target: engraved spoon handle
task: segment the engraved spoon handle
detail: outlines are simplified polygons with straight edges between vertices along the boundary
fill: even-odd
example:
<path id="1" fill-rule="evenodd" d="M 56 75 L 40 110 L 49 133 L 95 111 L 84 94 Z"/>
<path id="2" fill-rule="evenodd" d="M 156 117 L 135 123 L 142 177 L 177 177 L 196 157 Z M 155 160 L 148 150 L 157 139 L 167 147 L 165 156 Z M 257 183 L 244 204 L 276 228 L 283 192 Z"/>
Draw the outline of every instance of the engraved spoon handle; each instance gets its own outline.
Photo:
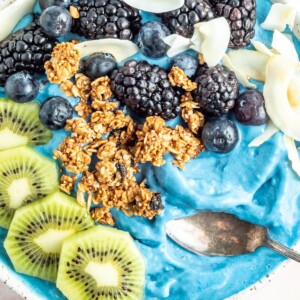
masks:
<path id="1" fill-rule="evenodd" d="M 300 262 L 300 253 L 298 253 L 295 251 L 289 248 L 288 248 L 281 244 L 268 238 L 267 238 L 264 243 L 264 246 L 268 247 L 278 253 L 282 255 L 298 262 Z"/>

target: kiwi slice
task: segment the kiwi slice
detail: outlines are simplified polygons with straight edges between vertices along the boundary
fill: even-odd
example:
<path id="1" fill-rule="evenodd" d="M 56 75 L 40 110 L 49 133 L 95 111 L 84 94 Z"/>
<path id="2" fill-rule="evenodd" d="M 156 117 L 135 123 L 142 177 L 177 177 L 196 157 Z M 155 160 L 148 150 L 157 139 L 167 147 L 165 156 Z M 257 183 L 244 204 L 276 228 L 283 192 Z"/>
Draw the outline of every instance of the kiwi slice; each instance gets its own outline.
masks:
<path id="1" fill-rule="evenodd" d="M 48 143 L 52 137 L 51 131 L 45 128 L 39 119 L 39 103 L 28 103 L 20 104 L 7 99 L 0 98 L 0 150 L 3 150 L 21 146 L 28 145 L 34 146 Z"/>
<path id="2" fill-rule="evenodd" d="M 138 300 L 143 299 L 143 295 L 145 280 L 145 262 L 133 240 L 128 233 L 115 229 L 102 226 L 98 226 L 83 232 L 79 233 L 69 238 L 64 242 L 61 255 L 57 280 L 57 286 L 69 300 L 104 300 L 108 299 L 115 300 L 121 299 L 125 300 Z"/>
<path id="3" fill-rule="evenodd" d="M 57 192 L 47 197 L 21 208 L 16 212 L 4 244 L 6 250 L 17 272 L 41 278 L 50 281 L 56 282 L 60 254 L 63 241 L 69 236 L 79 231 L 87 229 L 93 226 L 94 222 L 84 208 L 79 206 L 74 199 L 60 192 Z"/>
<path id="4" fill-rule="evenodd" d="M 57 189 L 58 183 L 58 177 L 56 164 L 28 147 L 20 147 L 0 152 L 0 226 L 8 228 L 14 215 L 15 210 L 23 205 L 28 204 L 40 198 L 42 198 L 52 193 Z"/>

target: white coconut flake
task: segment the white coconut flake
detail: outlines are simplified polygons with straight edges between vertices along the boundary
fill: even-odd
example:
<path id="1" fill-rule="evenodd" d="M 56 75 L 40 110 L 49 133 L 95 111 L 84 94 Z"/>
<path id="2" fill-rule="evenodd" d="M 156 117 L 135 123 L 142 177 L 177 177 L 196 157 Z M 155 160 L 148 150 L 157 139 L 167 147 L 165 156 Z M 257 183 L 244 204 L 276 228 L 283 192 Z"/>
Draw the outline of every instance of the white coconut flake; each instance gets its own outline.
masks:
<path id="1" fill-rule="evenodd" d="M 99 39 L 101 40 L 88 41 L 80 43 L 75 45 L 75 48 L 79 50 L 81 58 L 88 56 L 98 52 L 102 52 L 111 53 L 115 58 L 119 62 L 123 60 L 136 54 L 139 50 L 136 44 L 132 42 L 127 40 L 113 39 Z"/>
<path id="2" fill-rule="evenodd" d="M 281 32 L 285 30 L 286 26 L 289 26 L 291 30 L 293 29 L 297 12 L 297 11 L 294 5 L 290 5 L 278 3 L 274 4 L 273 4 L 271 9 L 264 23 L 261 24 L 262 28 L 269 30 L 273 30 L 271 31 L 277 30 Z"/>
<path id="3" fill-rule="evenodd" d="M 181 8 L 184 4 L 184 0 L 123 0 L 124 2 L 133 7 L 144 11 L 155 13 L 162 13 L 174 10 Z"/>
<path id="4" fill-rule="evenodd" d="M 1 9 L 0 12 L 1 27 L 0 34 L 0 41 L 6 38 L 21 19 L 27 14 L 31 12 L 32 12 L 34 4 L 35 4 L 35 0 L 15 0 L 15 1 L 9 4 L 5 4 L 4 8 Z"/>
<path id="5" fill-rule="evenodd" d="M 249 145 L 249 147 L 258 147 L 264 143 L 268 140 L 278 132 L 279 132 L 279 130 L 274 124 L 272 121 L 269 121 L 269 122 L 266 129 L 263 134 L 254 139 Z"/>
<path id="6" fill-rule="evenodd" d="M 236 76 L 240 83 L 245 87 L 253 89 L 256 89 L 256 85 L 250 82 L 249 79 L 251 79 L 247 77 L 246 73 L 243 72 L 239 67 L 234 65 L 230 59 L 228 55 L 225 54 L 223 57 L 223 62 L 225 66 L 235 73 Z"/>
<path id="7" fill-rule="evenodd" d="M 288 157 L 291 162 L 293 170 L 297 173 L 298 176 L 300 176 L 300 163 L 299 154 L 296 147 L 295 142 L 294 140 L 286 135 L 284 135 L 284 142 L 288 153 Z"/>
<path id="8" fill-rule="evenodd" d="M 293 31 L 295 35 L 298 39 L 300 42 L 300 11 L 298 11 L 296 16 L 294 25 L 293 30 Z"/>
<path id="9" fill-rule="evenodd" d="M 269 64 L 268 62 L 266 81 L 264 88 L 264 96 L 268 115 L 276 126 L 287 135 L 296 140 L 300 141 L 300 115 L 298 109 L 293 106 L 289 101 L 289 89 L 291 82 L 295 76 L 296 72 L 300 67 L 300 63 L 286 58 L 279 55 L 270 58 Z M 300 86 L 293 88 L 299 89 Z"/>
<path id="10" fill-rule="evenodd" d="M 190 49 L 191 44 L 191 40 L 180 35 L 175 34 L 165 37 L 164 40 L 164 42 L 171 47 L 167 53 L 167 54 L 169 57 L 173 57 L 177 55 L 178 54 Z"/>
<path id="11" fill-rule="evenodd" d="M 261 42 L 257 41 L 253 41 L 252 43 L 255 49 L 260 52 L 269 56 L 274 56 L 275 54 Z"/>

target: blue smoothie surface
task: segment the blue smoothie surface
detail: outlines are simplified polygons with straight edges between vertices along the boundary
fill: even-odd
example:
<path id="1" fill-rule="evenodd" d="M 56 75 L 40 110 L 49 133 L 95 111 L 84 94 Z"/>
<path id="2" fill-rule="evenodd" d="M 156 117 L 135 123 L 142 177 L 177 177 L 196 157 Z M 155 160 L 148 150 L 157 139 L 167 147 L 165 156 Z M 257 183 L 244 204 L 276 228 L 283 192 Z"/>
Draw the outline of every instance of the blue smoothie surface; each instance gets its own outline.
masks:
<path id="1" fill-rule="evenodd" d="M 151 190 L 157 190 L 162 194 L 165 204 L 165 210 L 152 221 L 139 217 L 128 217 L 119 211 L 113 210 L 117 228 L 127 231 L 131 234 L 146 260 L 147 268 L 147 281 L 145 291 L 145 300 L 163 299 L 182 300 L 218 300 L 224 299 L 250 286 L 270 273 L 284 261 L 283 257 L 266 248 L 260 248 L 255 253 L 234 257 L 214 257 L 198 256 L 183 249 L 167 238 L 165 231 L 166 222 L 173 219 L 191 215 L 199 211 L 220 211 L 232 213 L 245 220 L 268 227 L 271 238 L 291 247 L 299 240 L 300 220 L 300 179 L 292 170 L 283 141 L 282 133 L 277 134 L 258 148 L 250 148 L 249 143 L 256 137 L 264 132 L 266 126 L 244 126 L 235 121 L 233 116 L 228 116 L 237 123 L 241 141 L 231 153 L 223 155 L 206 152 L 200 154 L 198 158 L 185 165 L 187 170 L 183 171 L 172 165 L 172 156 L 166 155 L 167 164 L 158 168 L 148 164 L 141 165 L 142 177 L 146 179 Z M 54 284 L 27 276 L 15 273 L 2 244 L 7 232 L 0 229 L 0 260 L 12 273 L 12 277 L 18 277 L 43 299 L 64 299 L 63 295 L 57 290 Z M 270 0 L 258 0 L 258 19 L 255 39 L 261 41 L 270 47 L 272 39 L 272 32 L 260 29 L 260 25 L 265 19 L 271 7 Z M 51 158 L 54 151 L 68 134 L 62 130 L 54 133 L 51 143 L 35 148 L 41 153 Z M 41 103 L 50 96 L 65 96 L 56 85 L 48 84 L 40 91 L 37 101 Z M 166 68 L 170 65 L 170 59 L 166 57 L 158 60 L 151 60 L 140 53 L 133 57 L 138 60 L 143 59 Z M 143 13 L 143 22 L 159 19 L 150 13 Z M 16 28 L 23 28 L 31 19 L 27 15 Z M 167 122 L 172 127 L 181 122 L 180 118 Z M 300 55 L 300 43 L 294 38 L 298 53 Z M 74 106 L 79 99 L 69 98 Z M 0 87 L 0 96 L 5 97 L 4 91 Z M 259 89 L 262 90 L 262 84 L 258 83 Z M 39 10 L 36 5 L 35 10 Z"/>

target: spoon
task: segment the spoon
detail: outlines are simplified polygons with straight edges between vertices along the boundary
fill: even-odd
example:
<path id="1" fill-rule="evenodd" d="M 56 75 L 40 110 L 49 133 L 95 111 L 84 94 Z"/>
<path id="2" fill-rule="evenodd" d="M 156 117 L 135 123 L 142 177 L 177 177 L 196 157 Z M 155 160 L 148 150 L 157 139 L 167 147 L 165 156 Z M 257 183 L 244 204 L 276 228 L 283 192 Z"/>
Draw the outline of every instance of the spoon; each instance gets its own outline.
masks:
<path id="1" fill-rule="evenodd" d="M 239 219 L 232 215 L 227 213 L 201 212 L 190 217 L 169 221 L 166 226 L 166 233 L 171 239 L 182 247 L 189 251 L 200 255 L 215 256 L 235 256 L 254 252 L 258 247 L 268 247 L 284 256 L 300 262 L 300 254 L 269 238 L 267 229 L 261 226 L 255 225 Z"/>

